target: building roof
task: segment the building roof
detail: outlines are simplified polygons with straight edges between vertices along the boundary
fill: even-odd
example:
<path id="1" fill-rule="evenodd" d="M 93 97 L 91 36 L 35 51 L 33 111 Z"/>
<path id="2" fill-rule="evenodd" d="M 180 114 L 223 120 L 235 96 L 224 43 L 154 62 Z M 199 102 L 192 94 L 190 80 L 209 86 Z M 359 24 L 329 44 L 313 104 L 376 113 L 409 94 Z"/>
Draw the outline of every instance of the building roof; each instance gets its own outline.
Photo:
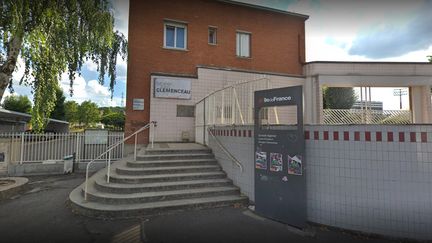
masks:
<path id="1" fill-rule="evenodd" d="M 305 65 L 312 64 L 385 64 L 396 65 L 400 64 L 417 65 L 432 65 L 432 63 L 430 62 L 412 62 L 394 61 L 395 62 L 389 61 L 384 62 L 382 61 L 313 61 L 305 63 Z"/>
<path id="2" fill-rule="evenodd" d="M 1 108 L 0 109 L 0 121 L 15 122 L 28 122 L 30 121 L 32 116 L 29 114 L 13 111 L 8 110 Z M 69 122 L 55 119 L 49 119 L 49 122 L 52 123 L 56 123 L 69 124 Z"/>
<path id="3" fill-rule="evenodd" d="M 267 11 L 283 14 L 293 16 L 302 18 L 305 20 L 306 20 L 310 17 L 307 15 L 302 14 L 286 11 L 282 10 L 268 7 L 241 2 L 229 0 L 217 0 L 217 1 L 234 5 L 242 6 L 245 7 L 250 8 Z"/>

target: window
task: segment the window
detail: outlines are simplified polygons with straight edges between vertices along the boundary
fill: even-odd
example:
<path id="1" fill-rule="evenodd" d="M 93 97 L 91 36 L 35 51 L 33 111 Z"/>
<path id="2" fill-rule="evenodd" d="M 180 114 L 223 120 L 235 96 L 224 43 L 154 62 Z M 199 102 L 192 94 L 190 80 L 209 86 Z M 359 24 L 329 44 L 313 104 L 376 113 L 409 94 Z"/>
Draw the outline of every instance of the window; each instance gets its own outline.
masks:
<path id="1" fill-rule="evenodd" d="M 251 34 L 247 33 L 239 32 L 237 32 L 237 56 L 240 57 L 250 57 L 250 40 Z"/>
<path id="2" fill-rule="evenodd" d="M 284 106 L 264 107 L 260 109 L 259 114 L 259 119 L 260 129 L 267 130 L 293 130 L 297 129 L 298 121 L 297 113 L 298 107 L 295 105 L 287 105 L 289 106 Z"/>
<path id="3" fill-rule="evenodd" d="M 216 45 L 217 43 L 217 29 L 213 27 L 211 27 L 209 28 L 208 43 L 211 44 Z"/>
<path id="4" fill-rule="evenodd" d="M 183 24 L 173 23 L 165 23 L 164 32 L 164 46 L 165 48 L 186 49 L 187 47 L 187 26 Z"/>
<path id="5" fill-rule="evenodd" d="M 181 105 L 177 105 L 177 117 L 194 117 L 195 110 L 195 106 Z"/>

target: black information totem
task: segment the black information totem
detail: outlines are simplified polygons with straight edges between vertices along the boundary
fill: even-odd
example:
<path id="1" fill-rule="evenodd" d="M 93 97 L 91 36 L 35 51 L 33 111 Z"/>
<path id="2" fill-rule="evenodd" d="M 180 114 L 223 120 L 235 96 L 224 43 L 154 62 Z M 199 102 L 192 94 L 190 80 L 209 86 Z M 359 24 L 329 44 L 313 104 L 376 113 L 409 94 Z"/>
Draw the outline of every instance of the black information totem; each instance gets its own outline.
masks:
<path id="1" fill-rule="evenodd" d="M 301 85 L 292 87 L 258 91 L 255 92 L 255 140 L 254 144 L 255 148 L 255 204 L 256 212 L 261 215 L 296 227 L 303 228 L 306 226 L 306 189 L 305 166 L 305 145 L 303 125 L 303 97 Z"/>

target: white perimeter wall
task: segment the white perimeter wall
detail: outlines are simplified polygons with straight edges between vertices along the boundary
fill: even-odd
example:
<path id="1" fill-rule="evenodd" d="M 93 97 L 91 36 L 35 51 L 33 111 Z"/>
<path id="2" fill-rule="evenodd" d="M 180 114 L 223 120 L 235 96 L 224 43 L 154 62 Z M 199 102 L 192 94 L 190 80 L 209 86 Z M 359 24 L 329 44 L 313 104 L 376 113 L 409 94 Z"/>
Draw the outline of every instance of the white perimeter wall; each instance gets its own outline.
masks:
<path id="1" fill-rule="evenodd" d="M 181 141 L 182 130 L 188 132 L 192 142 L 195 138 L 195 118 L 185 117 L 176 117 L 177 105 L 189 105 L 194 106 L 197 102 L 213 92 L 235 84 L 263 78 L 269 78 L 273 88 L 300 85 L 304 84 L 304 78 L 291 77 L 273 74 L 253 73 L 249 72 L 225 70 L 205 68 L 198 68 L 198 78 L 185 78 L 192 80 L 192 100 L 171 99 L 155 98 L 153 94 L 155 78 L 166 78 L 166 76 L 156 75 L 152 75 L 151 90 L 152 96 L 150 100 L 150 120 L 159 122 L 155 135 L 155 141 Z M 171 79 L 177 79 L 174 77 L 168 77 Z"/>
<path id="2" fill-rule="evenodd" d="M 432 239 L 432 125 L 388 126 L 359 125 L 361 126 L 305 126 L 306 151 L 307 201 L 308 221 L 348 229 L 397 237 L 421 239 Z M 215 131 L 217 137 L 231 153 L 243 163 L 245 170 L 241 173 L 236 165 L 232 163 L 216 144 L 213 138 L 209 138 L 209 144 L 223 168 L 236 185 L 253 201 L 254 197 L 254 174 L 253 127 L 218 127 Z"/>

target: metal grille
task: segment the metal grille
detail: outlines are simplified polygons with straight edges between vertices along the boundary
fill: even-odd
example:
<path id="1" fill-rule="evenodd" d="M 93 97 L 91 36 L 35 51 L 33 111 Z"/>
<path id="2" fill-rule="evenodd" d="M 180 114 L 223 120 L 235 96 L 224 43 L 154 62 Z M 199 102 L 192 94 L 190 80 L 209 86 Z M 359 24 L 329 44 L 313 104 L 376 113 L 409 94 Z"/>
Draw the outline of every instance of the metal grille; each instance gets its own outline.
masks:
<path id="1" fill-rule="evenodd" d="M 196 116 L 196 126 L 211 125 L 245 125 L 254 123 L 254 92 L 258 90 L 262 90 L 271 88 L 270 80 L 266 78 L 259 79 L 241 83 L 222 89 L 211 94 L 204 99 L 197 103 L 195 112 Z M 199 116 L 205 117 L 205 122 L 203 118 L 199 118 Z"/>
<path id="2" fill-rule="evenodd" d="M 323 109 L 323 123 L 326 124 L 412 124 L 412 118 L 411 111 L 405 110 L 386 110 L 382 111 L 372 110 L 342 109 Z"/>

